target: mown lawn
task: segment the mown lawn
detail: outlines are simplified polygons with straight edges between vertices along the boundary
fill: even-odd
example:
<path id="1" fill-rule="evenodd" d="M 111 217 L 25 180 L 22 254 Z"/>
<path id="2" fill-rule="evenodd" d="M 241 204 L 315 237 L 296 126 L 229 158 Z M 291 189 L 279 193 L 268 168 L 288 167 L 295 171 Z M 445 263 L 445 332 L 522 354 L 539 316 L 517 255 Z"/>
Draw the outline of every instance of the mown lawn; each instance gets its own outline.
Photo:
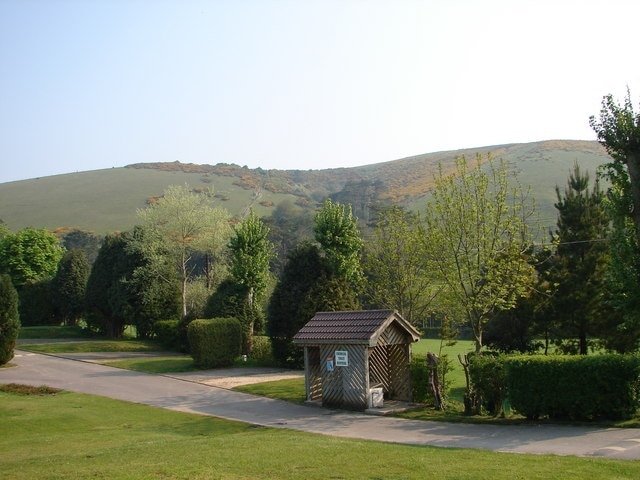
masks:
<path id="1" fill-rule="evenodd" d="M 523 417 L 513 414 L 506 418 L 496 418 L 483 415 L 471 417 L 463 415 L 464 408 L 462 402 L 466 386 L 463 369 L 457 358 L 458 354 L 465 354 L 474 350 L 474 342 L 468 340 L 458 341 L 451 345 L 442 344 L 436 339 L 422 339 L 411 347 L 414 355 L 424 355 L 430 351 L 441 355 L 445 354 L 450 358 L 452 370 L 447 374 L 449 388 L 445 411 L 439 411 L 432 408 L 420 408 L 399 415 L 404 417 L 428 421 L 432 420 L 452 422 L 492 423 L 507 424 L 525 422 Z M 101 340 L 57 343 L 40 343 L 20 345 L 21 349 L 44 353 L 121 352 L 156 352 L 162 347 L 151 341 L 125 340 L 109 341 Z M 106 365 L 149 373 L 159 374 L 184 372 L 198 370 L 194 365 L 191 357 L 175 353 L 161 356 L 105 361 Z M 248 393 L 300 403 L 305 401 L 305 380 L 301 378 L 239 386 L 234 389 Z M 614 422 L 599 422 L 603 426 L 630 427 L 640 428 L 640 415 L 627 420 Z M 234 366 L 239 367 L 251 365 L 239 361 Z"/>
<path id="2" fill-rule="evenodd" d="M 484 451 L 398 445 L 309 434 L 287 430 L 260 427 L 208 417 L 176 412 L 94 396 L 65 392 L 51 394 L 41 389 L 33 395 L 0 392 L 0 479 L 223 479 L 397 479 L 533 479 L 637 479 L 639 462 L 590 458 L 504 454 Z"/>

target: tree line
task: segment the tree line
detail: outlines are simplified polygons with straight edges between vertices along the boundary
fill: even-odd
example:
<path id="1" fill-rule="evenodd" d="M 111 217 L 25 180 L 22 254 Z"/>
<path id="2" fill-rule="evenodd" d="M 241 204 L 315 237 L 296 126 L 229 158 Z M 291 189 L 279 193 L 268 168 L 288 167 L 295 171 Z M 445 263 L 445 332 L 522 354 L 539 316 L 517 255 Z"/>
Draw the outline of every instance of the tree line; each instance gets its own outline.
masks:
<path id="1" fill-rule="evenodd" d="M 232 218 L 226 210 L 216 205 L 213 191 L 194 191 L 187 186 L 170 186 L 158 201 L 138 211 L 139 224 L 130 231 L 110 234 L 101 240 L 87 232 L 67 231 L 62 240 L 46 230 L 26 229 L 13 233 L 0 223 L 0 267 L 3 302 L 14 303 L 23 324 L 83 324 L 89 329 L 117 338 L 132 324 L 140 338 L 154 337 L 158 321 L 175 321 L 185 349 L 186 326 L 196 318 L 235 317 L 243 325 L 243 351 L 250 355 L 255 334 L 269 335 L 275 358 L 284 365 L 299 366 L 303 355 L 292 346 L 291 337 L 318 311 L 379 308 L 394 308 L 419 328 L 435 317 L 439 329 L 452 327 L 474 339 L 477 353 L 486 348 L 525 352 L 554 348 L 563 352 L 585 354 L 595 347 L 623 353 L 638 350 L 640 335 L 640 118 L 634 111 L 628 94 L 623 105 L 606 95 L 599 117 L 590 118 L 592 128 L 613 159 L 592 176 L 575 164 L 564 187 L 556 186 L 557 226 L 549 232 L 537 231 L 535 202 L 506 163 L 489 155 L 457 159 L 454 171 L 440 169 L 435 176 L 435 185 L 421 210 L 411 211 L 395 205 L 369 205 L 378 212 L 372 225 L 359 222 L 350 205 L 328 197 L 312 215 L 284 201 L 269 218 L 258 218 L 252 211 L 244 218 Z M 604 177 L 610 186 L 604 191 L 599 184 Z M 2 312 L 15 310 L 10 304 Z"/>

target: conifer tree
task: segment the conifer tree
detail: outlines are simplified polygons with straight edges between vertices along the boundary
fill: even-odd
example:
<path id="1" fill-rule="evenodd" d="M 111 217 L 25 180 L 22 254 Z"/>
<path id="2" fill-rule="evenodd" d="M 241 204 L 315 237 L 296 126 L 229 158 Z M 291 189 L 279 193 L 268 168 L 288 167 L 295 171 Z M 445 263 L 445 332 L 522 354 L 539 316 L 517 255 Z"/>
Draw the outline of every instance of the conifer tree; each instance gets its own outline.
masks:
<path id="1" fill-rule="evenodd" d="M 557 287 L 552 303 L 552 309 L 554 317 L 559 326 L 561 336 L 577 340 L 576 353 L 588 354 L 588 338 L 596 332 L 594 326 L 602 299 L 603 280 L 607 262 L 607 238 L 610 220 L 604 208 L 604 196 L 597 181 L 591 190 L 589 172 L 582 173 L 576 162 L 563 193 L 556 187 L 557 201 L 554 205 L 558 211 L 557 229 L 555 233 L 558 243 L 557 252 L 553 260 L 552 278 Z"/>

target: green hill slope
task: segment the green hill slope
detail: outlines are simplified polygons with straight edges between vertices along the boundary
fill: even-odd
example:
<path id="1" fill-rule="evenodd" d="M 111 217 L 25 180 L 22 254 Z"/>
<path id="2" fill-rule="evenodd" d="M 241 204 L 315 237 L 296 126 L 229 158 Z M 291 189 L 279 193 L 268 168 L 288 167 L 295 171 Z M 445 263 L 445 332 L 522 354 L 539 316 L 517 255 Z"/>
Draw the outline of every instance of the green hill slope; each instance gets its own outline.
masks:
<path id="1" fill-rule="evenodd" d="M 524 186 L 530 185 L 544 225 L 555 224 L 555 185 L 564 187 L 573 163 L 577 162 L 594 176 L 597 167 L 610 160 L 603 148 L 596 142 L 578 141 L 547 141 L 533 143 L 503 145 L 427 154 L 361 167 L 319 170 L 295 171 L 252 169 L 231 165 L 199 165 L 178 163 L 138 164 L 120 168 L 82 172 L 0 184 L 0 217 L 13 232 L 29 226 L 52 229 L 68 227 L 92 231 L 99 234 L 130 229 L 136 222 L 136 210 L 145 207 L 148 201 L 161 195 L 167 186 L 173 184 L 187 184 L 196 189 L 213 188 L 217 202 L 233 215 L 241 215 L 251 207 L 260 215 L 269 215 L 277 204 L 287 199 L 300 208 L 314 209 L 329 194 L 340 201 L 352 203 L 358 217 L 366 219 L 372 204 L 397 202 L 412 208 L 421 208 L 433 183 L 433 176 L 439 163 L 451 167 L 456 156 L 464 154 L 470 159 L 477 153 L 493 152 L 494 156 L 506 160 L 517 173 L 520 181 Z"/>

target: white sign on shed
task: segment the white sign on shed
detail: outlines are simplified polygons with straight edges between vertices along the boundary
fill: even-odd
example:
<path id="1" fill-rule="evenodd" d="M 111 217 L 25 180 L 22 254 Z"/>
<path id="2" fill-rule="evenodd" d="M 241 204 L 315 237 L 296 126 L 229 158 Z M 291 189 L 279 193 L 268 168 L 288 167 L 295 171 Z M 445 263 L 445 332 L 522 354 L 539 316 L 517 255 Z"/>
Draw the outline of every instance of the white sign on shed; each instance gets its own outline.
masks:
<path id="1" fill-rule="evenodd" d="M 348 351 L 335 351 L 335 364 L 336 366 L 347 367 L 348 365 Z"/>

